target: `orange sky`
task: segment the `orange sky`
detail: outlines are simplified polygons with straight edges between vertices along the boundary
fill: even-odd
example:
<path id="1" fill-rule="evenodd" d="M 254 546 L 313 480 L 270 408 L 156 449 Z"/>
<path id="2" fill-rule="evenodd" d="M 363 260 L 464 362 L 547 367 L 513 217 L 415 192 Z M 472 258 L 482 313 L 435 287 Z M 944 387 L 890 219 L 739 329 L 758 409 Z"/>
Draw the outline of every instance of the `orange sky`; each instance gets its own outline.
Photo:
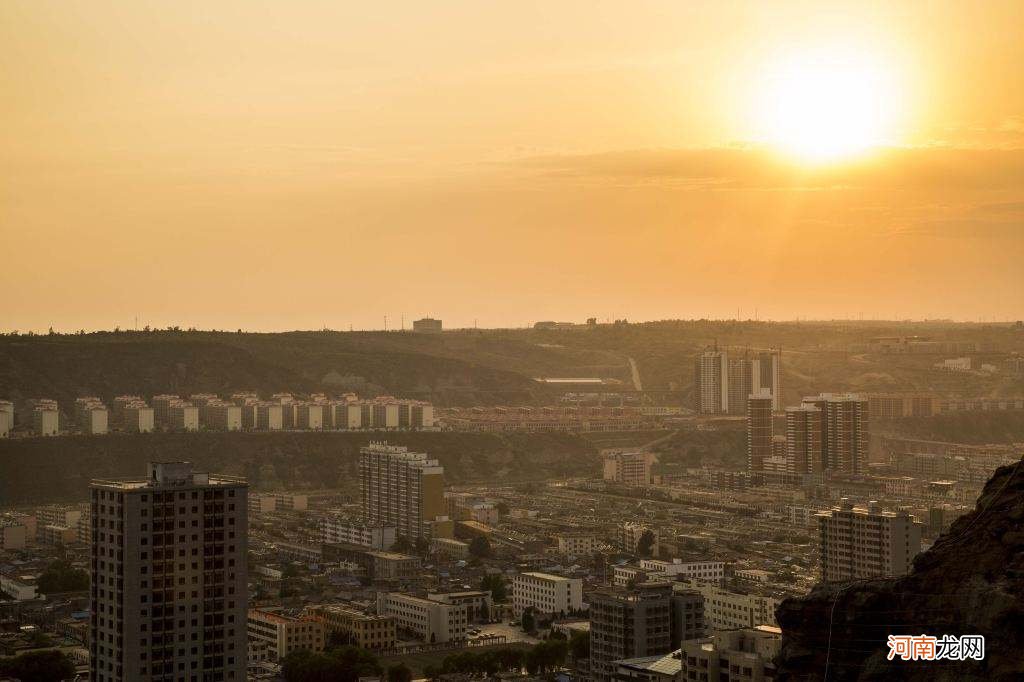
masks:
<path id="1" fill-rule="evenodd" d="M 2 329 L 90 329 L 139 324 L 258 329 L 381 327 L 384 318 L 440 316 L 450 325 L 513 326 L 541 319 L 723 317 L 794 318 L 864 316 L 1020 319 L 1024 314 L 1024 55 L 1021 2 L 542 2 L 346 3 L 337 1 L 63 2 L 5 0 L 0 6 L 0 164 Z M 895 87 L 876 103 L 891 118 L 883 149 L 825 165 L 806 164 L 762 140 L 767 75 L 780 58 L 814 54 L 838 45 L 871 58 Z"/>

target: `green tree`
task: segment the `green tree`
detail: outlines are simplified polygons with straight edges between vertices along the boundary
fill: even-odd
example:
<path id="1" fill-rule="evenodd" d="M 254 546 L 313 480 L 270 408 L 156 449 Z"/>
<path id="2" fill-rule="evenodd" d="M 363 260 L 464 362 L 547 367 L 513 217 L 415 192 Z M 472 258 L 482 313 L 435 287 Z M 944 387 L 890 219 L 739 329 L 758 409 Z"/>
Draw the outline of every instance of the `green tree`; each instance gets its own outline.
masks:
<path id="1" fill-rule="evenodd" d="M 14 678 L 26 682 L 49 682 L 73 678 L 75 674 L 75 667 L 71 660 L 62 652 L 54 650 L 35 651 L 22 654 L 13 658 L 5 659 L 0 658 L 0 675 Z"/>
<path id="2" fill-rule="evenodd" d="M 398 663 L 387 667 L 387 682 L 411 682 L 412 678 L 412 672 L 408 666 L 403 663 Z"/>
<path id="3" fill-rule="evenodd" d="M 86 571 L 74 568 L 67 560 L 58 560 L 49 564 L 46 569 L 40 576 L 37 583 L 38 591 L 44 594 L 89 590 L 89 577 Z"/>
<path id="4" fill-rule="evenodd" d="M 536 629 L 536 619 L 534 615 L 532 607 L 528 607 L 523 613 L 521 619 L 521 623 L 522 629 L 526 632 L 533 633 Z"/>
<path id="5" fill-rule="evenodd" d="M 507 587 L 503 576 L 499 574 L 490 574 L 484 576 L 481 581 L 480 590 L 491 591 L 492 600 L 497 603 L 504 603 L 507 598 Z"/>
<path id="6" fill-rule="evenodd" d="M 510 509 L 507 503 L 500 501 L 495 506 L 498 512 L 501 517 L 507 517 L 509 513 Z"/>
<path id="7" fill-rule="evenodd" d="M 590 657 L 590 638 L 588 632 L 574 631 L 569 642 L 569 651 L 574 659 L 585 659 Z"/>
<path id="8" fill-rule="evenodd" d="M 383 674 L 383 670 L 376 657 L 370 652 L 364 649 L 352 646 L 342 646 L 321 654 L 303 650 L 294 651 L 282 660 L 282 674 L 287 682 L 358 682 L 359 677 L 378 677 Z"/>
<path id="9" fill-rule="evenodd" d="M 655 543 L 655 537 L 653 533 L 649 528 L 643 532 L 637 543 L 636 552 L 640 557 L 650 557 Z"/>
<path id="10" fill-rule="evenodd" d="M 469 553 L 473 556 L 479 558 L 488 558 L 491 554 L 491 546 L 489 541 L 486 536 L 477 536 L 472 539 L 469 545 Z"/>
<path id="11" fill-rule="evenodd" d="M 413 549 L 413 546 L 407 537 L 399 535 L 392 547 L 392 551 L 400 553 L 407 553 Z"/>

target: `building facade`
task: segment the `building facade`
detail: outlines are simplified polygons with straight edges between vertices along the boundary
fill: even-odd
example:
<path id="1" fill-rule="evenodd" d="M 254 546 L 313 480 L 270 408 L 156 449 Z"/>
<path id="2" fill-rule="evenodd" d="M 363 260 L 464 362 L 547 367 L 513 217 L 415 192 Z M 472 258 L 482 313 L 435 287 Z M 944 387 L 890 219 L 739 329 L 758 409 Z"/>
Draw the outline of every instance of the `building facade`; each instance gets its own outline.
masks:
<path id="1" fill-rule="evenodd" d="M 410 452 L 407 448 L 379 443 L 372 443 L 360 450 L 359 464 L 361 501 L 364 521 L 369 525 L 395 527 L 398 535 L 409 539 L 439 537 L 451 537 L 451 523 L 447 518 L 444 494 L 444 470 L 438 461 L 423 453 Z"/>
<path id="2" fill-rule="evenodd" d="M 195 472 L 189 462 L 150 463 L 146 478 L 92 481 L 91 487 L 92 555 L 90 677 L 94 682 L 204 680 L 244 680 L 246 675 L 247 545 L 246 482 L 240 478 Z"/>
<path id="3" fill-rule="evenodd" d="M 875 502 L 870 502 L 867 508 L 855 508 L 849 498 L 843 498 L 840 505 L 817 515 L 820 537 L 821 577 L 824 582 L 853 580 L 867 578 L 905 575 L 910 570 L 913 559 L 920 551 L 923 525 L 904 511 L 897 513 L 880 511 Z"/>

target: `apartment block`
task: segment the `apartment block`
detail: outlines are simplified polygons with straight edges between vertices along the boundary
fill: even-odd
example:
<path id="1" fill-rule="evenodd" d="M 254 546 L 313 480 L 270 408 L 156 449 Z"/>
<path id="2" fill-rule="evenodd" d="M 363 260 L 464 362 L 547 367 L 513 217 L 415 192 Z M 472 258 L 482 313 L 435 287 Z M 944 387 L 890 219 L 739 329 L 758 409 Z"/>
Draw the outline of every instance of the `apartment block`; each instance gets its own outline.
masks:
<path id="1" fill-rule="evenodd" d="M 465 640 L 468 620 L 466 605 L 448 604 L 401 593 L 377 592 L 377 615 L 393 618 L 397 629 L 410 633 L 427 643 L 441 643 Z"/>
<path id="2" fill-rule="evenodd" d="M 189 462 L 158 462 L 149 464 L 146 476 L 133 479 L 98 479 L 91 483 L 92 561 L 90 652 L 90 679 L 94 682 L 140 682 L 175 679 L 244 680 L 246 675 L 247 547 L 246 482 L 241 478 L 196 472 Z"/>
<path id="3" fill-rule="evenodd" d="M 521 613 L 530 607 L 540 614 L 568 614 L 582 609 L 582 579 L 573 578 L 537 572 L 518 573 L 512 580 L 512 589 L 513 607 L 516 613 Z"/>
<path id="4" fill-rule="evenodd" d="M 168 406 L 168 424 L 167 428 L 177 431 L 198 431 L 200 426 L 200 419 L 199 408 L 185 401 L 175 401 Z"/>
<path id="5" fill-rule="evenodd" d="M 437 460 L 424 453 L 410 452 L 407 448 L 375 442 L 360 449 L 359 468 L 363 518 L 368 525 L 396 527 L 398 534 L 411 540 L 421 537 L 451 537 L 452 525 L 447 516 L 444 494 L 444 470 Z"/>
<path id="6" fill-rule="evenodd" d="M 826 582 L 843 581 L 877 577 L 901 576 L 909 572 L 914 557 L 920 552 L 923 525 L 903 510 L 899 513 L 880 511 L 876 502 L 870 502 L 867 508 L 855 508 L 850 498 L 842 498 L 840 506 L 818 514 L 822 579 Z"/>
<path id="7" fill-rule="evenodd" d="M 55 547 L 62 547 L 73 543 L 77 541 L 77 526 L 70 526 L 61 525 L 48 524 L 44 525 L 40 525 L 37 531 L 37 542 L 41 545 Z"/>
<path id="8" fill-rule="evenodd" d="M 169 394 L 159 394 L 152 397 L 151 404 L 154 410 L 154 421 L 156 426 L 165 429 L 169 429 L 173 428 L 171 413 L 171 405 L 186 402 L 181 400 L 180 396 Z"/>
<path id="9" fill-rule="evenodd" d="M 493 616 L 494 612 L 492 595 L 490 591 L 461 591 L 446 593 L 428 593 L 427 598 L 431 600 L 449 604 L 465 606 L 468 620 L 473 623 L 486 622 Z"/>
<path id="10" fill-rule="evenodd" d="M 95 397 L 81 397 L 76 399 L 74 408 L 77 426 L 87 435 L 102 435 L 108 433 L 108 425 L 109 413 L 106 407 L 100 399 Z"/>
<path id="11" fill-rule="evenodd" d="M 781 629 L 770 626 L 759 626 L 714 634 L 710 637 L 683 642 L 679 654 L 681 668 L 676 679 L 680 682 L 732 682 L 740 679 L 746 682 L 771 682 L 775 677 L 774 659 L 778 655 L 781 645 Z"/>
<path id="12" fill-rule="evenodd" d="M 390 549 L 397 540 L 397 529 L 392 526 L 371 526 L 360 523 L 355 523 L 343 518 L 329 516 L 319 519 L 318 525 L 321 543 L 343 543 L 376 549 L 385 550 Z"/>
<path id="13" fill-rule="evenodd" d="M 201 423 L 207 430 L 236 431 L 242 429 L 242 412 L 239 406 L 217 399 L 208 399 L 200 407 L 200 417 Z"/>
<path id="14" fill-rule="evenodd" d="M 249 643 L 258 642 L 265 643 L 269 661 L 280 661 L 294 651 L 303 650 L 318 652 L 323 650 L 325 643 L 325 627 L 323 622 L 309 615 L 291 615 L 280 609 L 249 609 L 247 616 L 247 637 Z"/>
<path id="15" fill-rule="evenodd" d="M 695 410 L 701 414 L 726 414 L 729 410 L 728 354 L 723 350 L 705 350 L 697 355 L 695 359 Z"/>
<path id="16" fill-rule="evenodd" d="M 559 554 L 575 556 L 584 556 L 592 554 L 600 548 L 602 544 L 593 534 L 563 533 L 556 536 L 557 546 Z"/>
<path id="17" fill-rule="evenodd" d="M 24 524 L 9 518 L 0 518 L 0 551 L 24 549 L 29 541 L 28 530 Z M 35 531 L 32 534 L 32 541 L 35 537 Z"/>
<path id="18" fill-rule="evenodd" d="M 791 474 L 822 474 L 825 469 L 822 438 L 824 433 L 823 414 L 820 408 L 812 404 L 805 403 L 799 406 L 785 408 L 786 426 L 786 443 L 785 441 L 787 469 Z"/>
<path id="19" fill-rule="evenodd" d="M 651 467 L 655 460 L 653 453 L 645 452 L 621 452 L 619 453 L 606 453 L 603 458 L 603 476 L 604 480 L 628 486 L 643 486 L 648 485 L 652 482 Z"/>
<path id="20" fill-rule="evenodd" d="M 684 579 L 691 579 L 717 583 L 725 578 L 725 563 L 720 561 L 685 561 L 679 558 L 675 558 L 670 561 L 655 559 L 641 559 L 639 563 L 640 568 L 658 575 L 663 575 L 669 580 Z"/>
<path id="21" fill-rule="evenodd" d="M 659 552 L 659 540 L 660 536 L 657 529 L 641 523 L 635 522 L 627 522 L 619 527 L 619 544 L 623 551 L 630 553 L 636 553 L 641 540 L 646 533 L 650 533 L 653 538 L 653 543 L 650 552 L 652 556 L 656 556 Z"/>
<path id="22" fill-rule="evenodd" d="M 591 678 L 597 682 L 611 682 L 615 677 L 616 661 L 668 653 L 672 647 L 672 622 L 671 603 L 673 588 L 669 583 L 647 583 L 631 589 L 611 589 L 597 591 L 590 596 L 590 652 Z"/>
<path id="23" fill-rule="evenodd" d="M 125 404 L 121 408 L 121 428 L 130 433 L 150 433 L 156 424 L 153 408 L 149 407 L 142 400 L 136 400 Z"/>
<path id="24" fill-rule="evenodd" d="M 307 607 L 309 616 L 321 623 L 327 636 L 333 633 L 341 634 L 354 646 L 376 652 L 391 650 L 396 646 L 396 623 L 393 617 L 366 613 L 356 608 L 342 605 L 331 604 Z"/>
<path id="25" fill-rule="evenodd" d="M 48 399 L 34 399 L 28 401 L 34 434 L 38 436 L 48 437 L 59 435 L 59 409 L 56 401 Z"/>
<path id="26" fill-rule="evenodd" d="M 765 462 L 773 456 L 773 440 L 774 432 L 773 409 L 773 397 L 767 393 L 749 395 L 746 400 L 747 410 L 747 459 L 748 471 L 759 472 L 765 470 Z"/>
<path id="27" fill-rule="evenodd" d="M 867 473 L 869 438 L 868 428 L 869 416 L 868 402 L 855 394 L 826 394 L 805 398 L 803 404 L 818 408 L 822 414 L 822 429 L 821 433 L 822 459 L 825 469 L 850 474 Z"/>
<path id="28" fill-rule="evenodd" d="M 707 627 L 712 630 L 728 630 L 753 627 L 761 625 L 775 625 L 775 610 L 777 603 L 775 599 L 765 596 L 735 592 L 722 588 L 715 584 L 696 581 L 684 581 L 673 586 L 677 591 L 684 590 L 696 591 L 704 597 L 704 615 Z"/>

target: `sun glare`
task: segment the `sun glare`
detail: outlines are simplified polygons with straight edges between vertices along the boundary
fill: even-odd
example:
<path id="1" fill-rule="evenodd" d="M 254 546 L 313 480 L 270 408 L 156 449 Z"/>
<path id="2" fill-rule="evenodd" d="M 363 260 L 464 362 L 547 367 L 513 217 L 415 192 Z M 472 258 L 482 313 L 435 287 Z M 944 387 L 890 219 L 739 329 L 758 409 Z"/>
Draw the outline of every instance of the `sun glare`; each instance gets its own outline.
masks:
<path id="1" fill-rule="evenodd" d="M 806 162 L 822 163 L 846 159 L 864 153 L 874 147 L 889 143 L 898 107 L 891 71 L 866 56 L 853 52 L 834 52 L 800 54 L 783 60 L 766 70 L 762 84 L 761 101 L 756 109 L 763 140 L 780 151 Z"/>

